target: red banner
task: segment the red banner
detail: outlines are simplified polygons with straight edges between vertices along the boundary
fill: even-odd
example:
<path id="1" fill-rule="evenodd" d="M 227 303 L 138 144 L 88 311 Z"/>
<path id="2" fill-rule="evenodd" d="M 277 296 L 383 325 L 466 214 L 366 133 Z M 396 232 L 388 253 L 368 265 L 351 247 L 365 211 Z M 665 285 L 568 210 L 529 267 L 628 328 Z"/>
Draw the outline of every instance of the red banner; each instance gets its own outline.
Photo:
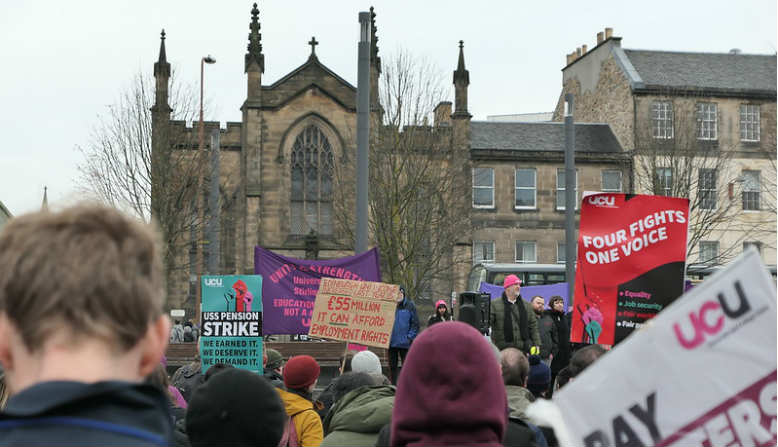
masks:
<path id="1" fill-rule="evenodd" d="M 616 344 L 653 317 L 683 293 L 689 205 L 688 199 L 658 196 L 604 193 L 586 196 L 582 201 L 577 257 L 571 341 L 582 343 Z"/>

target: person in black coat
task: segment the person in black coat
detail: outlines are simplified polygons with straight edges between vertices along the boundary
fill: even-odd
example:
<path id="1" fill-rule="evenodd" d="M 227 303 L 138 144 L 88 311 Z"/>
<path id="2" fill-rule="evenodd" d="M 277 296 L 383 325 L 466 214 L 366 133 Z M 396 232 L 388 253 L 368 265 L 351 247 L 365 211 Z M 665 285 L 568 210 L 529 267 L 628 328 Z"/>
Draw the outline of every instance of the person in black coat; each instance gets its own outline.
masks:
<path id="1" fill-rule="evenodd" d="M 565 368 L 569 364 L 572 353 L 572 348 L 570 342 L 570 329 L 571 321 L 570 314 L 565 313 L 565 307 L 563 298 L 557 295 L 550 298 L 549 305 L 551 311 L 549 315 L 553 320 L 557 335 L 557 349 L 551 363 L 552 383 L 561 369 Z"/>
<path id="2" fill-rule="evenodd" d="M 435 313 L 428 318 L 428 323 L 427 327 L 429 327 L 436 323 L 447 321 L 452 321 L 453 317 L 450 313 L 448 309 L 447 305 L 445 301 L 441 299 L 436 302 L 436 308 Z"/>

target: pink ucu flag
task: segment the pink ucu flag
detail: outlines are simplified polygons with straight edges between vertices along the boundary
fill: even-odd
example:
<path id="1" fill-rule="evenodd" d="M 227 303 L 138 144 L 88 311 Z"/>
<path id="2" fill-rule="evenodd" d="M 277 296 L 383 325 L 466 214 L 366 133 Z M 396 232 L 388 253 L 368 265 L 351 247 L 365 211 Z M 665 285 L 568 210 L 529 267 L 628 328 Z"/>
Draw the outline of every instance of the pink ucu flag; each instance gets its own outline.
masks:
<path id="1" fill-rule="evenodd" d="M 705 301 L 696 312 L 689 312 L 689 326 L 691 330 L 686 329 L 677 321 L 673 326 L 674 332 L 679 343 L 686 349 L 694 349 L 702 343 L 710 336 L 718 334 L 724 327 L 726 319 L 734 320 L 741 317 L 750 310 L 751 306 L 744 292 L 740 281 L 735 281 L 734 286 L 738 299 L 736 303 L 730 303 L 723 293 L 718 293 L 716 301 Z"/>

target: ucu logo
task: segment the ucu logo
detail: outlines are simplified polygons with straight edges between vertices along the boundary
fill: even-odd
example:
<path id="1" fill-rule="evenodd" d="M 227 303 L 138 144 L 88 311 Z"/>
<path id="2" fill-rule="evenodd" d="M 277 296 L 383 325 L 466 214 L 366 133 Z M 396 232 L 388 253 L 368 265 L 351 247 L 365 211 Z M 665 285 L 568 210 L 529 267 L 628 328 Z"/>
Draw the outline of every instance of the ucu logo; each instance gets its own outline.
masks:
<path id="1" fill-rule="evenodd" d="M 673 327 L 676 337 L 681 345 L 686 349 L 693 349 L 705 341 L 706 338 L 717 334 L 723 329 L 725 322 L 725 318 L 736 319 L 742 316 L 750 310 L 751 306 L 743 292 L 742 287 L 739 281 L 735 281 L 734 286 L 737 293 L 738 299 L 736 303 L 730 303 L 723 293 L 719 293 L 717 297 L 717 301 L 705 301 L 697 312 L 690 312 L 689 317 L 692 337 L 687 339 L 687 331 L 683 329 L 679 323 L 675 323 Z"/>
<path id="2" fill-rule="evenodd" d="M 222 287 L 222 279 L 220 278 L 207 278 L 209 279 L 204 279 L 205 285 L 211 287 Z"/>
<path id="3" fill-rule="evenodd" d="M 602 206 L 615 206 L 615 196 L 607 196 L 599 195 L 597 196 L 591 196 L 587 198 L 588 202 L 593 205 Z"/>

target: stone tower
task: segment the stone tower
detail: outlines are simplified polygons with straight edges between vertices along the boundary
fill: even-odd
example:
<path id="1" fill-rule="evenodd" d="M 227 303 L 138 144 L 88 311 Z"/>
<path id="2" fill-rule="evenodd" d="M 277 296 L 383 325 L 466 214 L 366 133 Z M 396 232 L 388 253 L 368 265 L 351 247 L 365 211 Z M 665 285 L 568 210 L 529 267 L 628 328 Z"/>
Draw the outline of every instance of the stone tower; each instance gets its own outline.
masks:
<path id="1" fill-rule="evenodd" d="M 261 197 L 262 189 L 261 168 L 265 126 L 262 110 L 262 76 L 265 64 L 262 49 L 258 7 L 255 2 L 251 11 L 250 33 L 248 37 L 249 41 L 245 58 L 244 70 L 247 76 L 247 94 L 246 99 L 241 108 L 242 114 L 242 120 L 241 145 L 242 149 L 241 170 L 241 184 L 245 190 L 239 196 L 244 202 L 242 207 L 245 211 L 245 227 L 240 232 L 240 247 L 244 247 L 238 255 L 239 259 L 238 265 L 246 269 L 253 257 L 253 247 L 258 244 L 262 226 L 261 217 Z"/>
<path id="2" fill-rule="evenodd" d="M 155 102 L 151 109 L 152 115 L 152 140 L 159 145 L 163 143 L 163 130 L 168 128 L 170 118 L 171 108 L 168 103 L 169 91 L 168 93 L 171 67 L 166 59 L 165 38 L 165 32 L 163 28 L 160 38 L 160 47 L 158 61 L 154 63 L 155 93 Z M 157 150 L 163 146 L 153 147 L 153 150 Z"/>
<path id="3" fill-rule="evenodd" d="M 457 68 L 453 74 L 453 83 L 455 87 L 455 109 L 452 115 L 453 139 L 452 144 L 455 149 L 466 150 L 469 148 L 469 141 L 470 121 L 472 116 L 468 111 L 468 100 L 469 72 L 465 67 L 464 53 L 463 49 L 464 43 L 461 39 L 459 42 L 459 52 Z"/>

